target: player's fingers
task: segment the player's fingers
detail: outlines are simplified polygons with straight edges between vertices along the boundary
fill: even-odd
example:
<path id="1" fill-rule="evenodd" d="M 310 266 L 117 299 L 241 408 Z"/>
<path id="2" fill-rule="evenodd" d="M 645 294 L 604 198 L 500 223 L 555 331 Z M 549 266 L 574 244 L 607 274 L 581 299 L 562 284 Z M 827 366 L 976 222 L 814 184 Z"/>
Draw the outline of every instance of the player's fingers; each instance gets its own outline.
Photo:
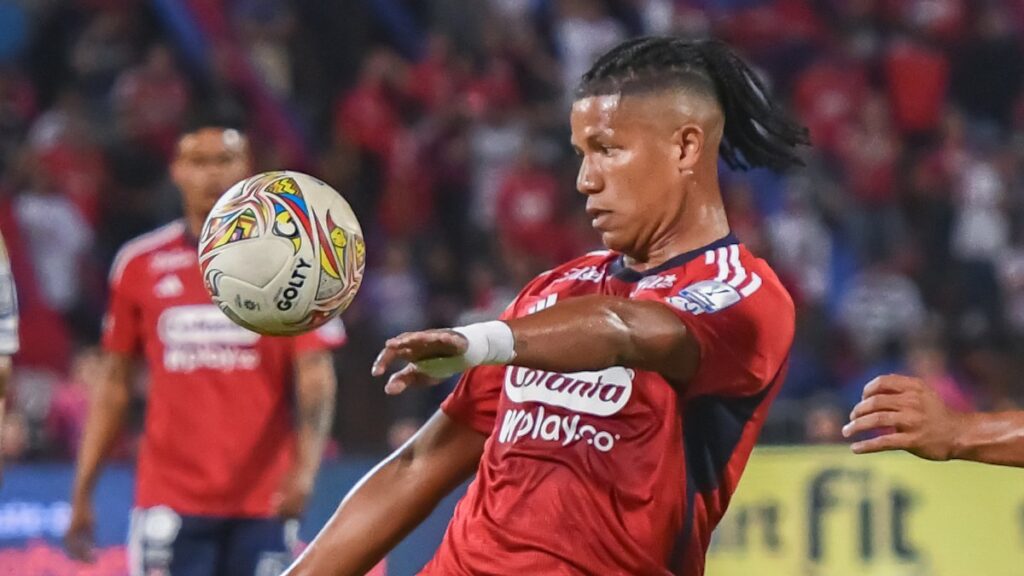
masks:
<path id="1" fill-rule="evenodd" d="M 414 354 L 416 358 L 405 358 L 411 360 L 431 357 L 452 356 L 461 353 L 459 347 L 461 335 L 447 330 L 431 330 L 404 334 L 394 339 L 394 345 L 408 354 Z"/>
<path id="2" fill-rule="evenodd" d="M 906 449 L 910 447 L 910 435 L 898 433 L 893 433 L 854 443 L 851 446 L 851 451 L 857 454 L 863 454 Z"/>
<path id="3" fill-rule="evenodd" d="M 872 396 L 859 402 L 854 408 L 850 415 L 850 421 L 854 420 L 858 418 L 872 413 L 886 411 L 897 411 L 905 406 L 904 398 L 900 395 L 896 394 L 884 394 Z"/>
<path id="4" fill-rule="evenodd" d="M 870 381 L 865 387 L 862 394 L 862 398 L 866 399 L 872 396 L 880 394 L 897 394 L 906 390 L 913 385 L 914 379 L 903 376 L 891 374 L 877 377 Z"/>
<path id="5" fill-rule="evenodd" d="M 389 365 L 395 360 L 397 352 L 393 346 L 391 340 L 389 340 L 382 349 L 375 360 L 370 373 L 374 376 L 379 376 L 383 375 Z"/>
<path id="6" fill-rule="evenodd" d="M 416 373 L 416 367 L 410 364 L 405 367 L 401 370 L 391 375 L 385 386 L 385 392 L 390 395 L 396 395 L 401 393 L 412 384 Z"/>
<path id="7" fill-rule="evenodd" d="M 898 412 L 888 411 L 884 412 L 877 412 L 856 418 L 844 426 L 842 430 L 843 436 L 847 438 L 851 437 L 857 434 L 881 428 L 893 428 L 898 426 L 902 419 Z"/>

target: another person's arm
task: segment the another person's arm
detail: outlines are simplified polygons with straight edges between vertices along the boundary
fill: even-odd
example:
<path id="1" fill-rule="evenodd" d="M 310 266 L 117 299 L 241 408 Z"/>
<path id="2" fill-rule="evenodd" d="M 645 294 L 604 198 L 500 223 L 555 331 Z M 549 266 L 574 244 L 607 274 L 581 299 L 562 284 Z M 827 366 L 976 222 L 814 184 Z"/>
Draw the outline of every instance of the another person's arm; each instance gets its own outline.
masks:
<path id="1" fill-rule="evenodd" d="M 959 413 L 948 408 L 934 390 L 917 378 L 895 375 L 878 377 L 865 387 L 862 400 L 851 413 L 851 422 L 844 427 L 843 434 L 848 438 L 861 433 L 882 430 L 883 435 L 853 443 L 850 449 L 859 454 L 896 450 L 904 450 L 922 458 L 941 461 L 955 459 L 999 465 L 1024 467 L 1024 412 L 982 413 Z"/>
<path id="2" fill-rule="evenodd" d="M 65 544 L 70 557 L 89 561 L 93 555 L 93 516 L 92 495 L 103 460 L 115 443 L 129 409 L 132 395 L 130 383 L 131 357 L 123 354 L 107 352 L 104 359 L 104 375 L 93 392 L 83 434 L 82 444 L 78 457 L 72 495 L 72 514 L 65 540 Z"/>
<path id="3" fill-rule="evenodd" d="M 411 531 L 430 514 L 443 497 L 472 475 L 478 465 L 486 438 L 475 430 L 450 418 L 439 410 L 409 442 L 369 473 L 351 490 L 327 524 L 286 574 L 290 576 L 353 576 L 365 574 Z"/>
<path id="4" fill-rule="evenodd" d="M 296 359 L 296 420 L 297 452 L 294 466 L 275 502 L 275 513 L 284 518 L 295 518 L 301 515 L 314 484 L 332 423 L 337 385 L 332 354 L 328 349 L 301 353 Z"/>
<path id="5" fill-rule="evenodd" d="M 19 350 L 19 319 L 17 301 L 17 295 L 8 255 L 4 241 L 0 237 L 0 434 L 3 428 L 3 417 L 6 411 L 7 388 L 12 374 L 12 356 Z M 0 448 L 0 471 L 2 468 L 2 448 Z"/>

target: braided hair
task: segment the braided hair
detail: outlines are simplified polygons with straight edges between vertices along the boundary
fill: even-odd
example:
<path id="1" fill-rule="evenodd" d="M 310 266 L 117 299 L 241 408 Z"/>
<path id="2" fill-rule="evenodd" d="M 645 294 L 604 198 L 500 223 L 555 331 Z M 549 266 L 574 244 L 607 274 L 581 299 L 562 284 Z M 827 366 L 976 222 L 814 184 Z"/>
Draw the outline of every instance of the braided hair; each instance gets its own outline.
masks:
<path id="1" fill-rule="evenodd" d="M 716 40 L 692 41 L 669 37 L 642 37 L 622 43 L 600 57 L 583 77 L 576 92 L 577 98 L 601 95 L 647 93 L 666 89 L 681 88 L 712 99 L 719 104 L 725 119 L 723 136 L 719 152 L 730 168 L 744 170 L 755 167 L 764 167 L 779 171 L 803 164 L 797 153 L 798 145 L 809 145 L 808 130 L 795 122 L 768 98 L 766 89 L 756 74 L 724 43 Z"/>

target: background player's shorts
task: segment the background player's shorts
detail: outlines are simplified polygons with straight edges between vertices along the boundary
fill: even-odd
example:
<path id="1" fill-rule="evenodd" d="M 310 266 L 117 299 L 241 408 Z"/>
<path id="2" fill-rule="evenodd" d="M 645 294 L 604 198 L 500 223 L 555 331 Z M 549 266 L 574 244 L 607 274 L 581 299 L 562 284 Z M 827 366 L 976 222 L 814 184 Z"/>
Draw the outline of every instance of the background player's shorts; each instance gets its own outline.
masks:
<path id="1" fill-rule="evenodd" d="M 131 576 L 279 576 L 294 558 L 290 552 L 297 537 L 297 522 L 271 518 L 228 518 L 201 516 L 183 516 L 164 506 L 133 510 L 129 528 L 128 557 Z"/>

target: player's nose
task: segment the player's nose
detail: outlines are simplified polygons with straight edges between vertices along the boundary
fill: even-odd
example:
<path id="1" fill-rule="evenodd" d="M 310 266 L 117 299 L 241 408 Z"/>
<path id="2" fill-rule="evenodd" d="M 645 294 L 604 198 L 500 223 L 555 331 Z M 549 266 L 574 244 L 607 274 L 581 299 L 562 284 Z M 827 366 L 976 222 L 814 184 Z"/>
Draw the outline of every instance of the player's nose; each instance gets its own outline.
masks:
<path id="1" fill-rule="evenodd" d="M 591 162 L 585 157 L 582 162 L 579 170 L 576 182 L 576 187 L 579 192 L 586 195 L 597 193 L 603 188 L 603 180 L 597 170 L 595 170 Z"/>

